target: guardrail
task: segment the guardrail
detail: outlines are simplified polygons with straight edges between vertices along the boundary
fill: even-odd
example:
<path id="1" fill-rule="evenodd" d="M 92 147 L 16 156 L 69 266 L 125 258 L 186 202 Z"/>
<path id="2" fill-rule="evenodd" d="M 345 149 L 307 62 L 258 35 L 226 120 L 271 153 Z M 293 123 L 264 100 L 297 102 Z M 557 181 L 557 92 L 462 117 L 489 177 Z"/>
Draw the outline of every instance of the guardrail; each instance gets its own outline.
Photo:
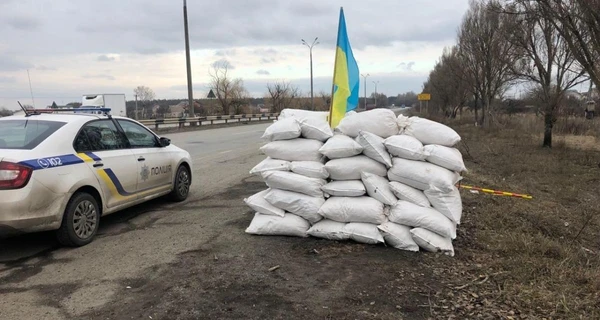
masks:
<path id="1" fill-rule="evenodd" d="M 279 114 L 277 113 L 263 113 L 261 114 L 251 114 L 233 115 L 225 116 L 227 115 L 186 118 L 170 118 L 160 119 L 140 120 L 141 123 L 147 126 L 154 126 L 155 130 L 158 130 L 162 127 L 166 127 L 182 129 L 187 126 L 188 127 L 200 126 L 204 123 L 210 122 L 210 125 L 213 125 L 215 121 L 222 121 L 226 124 L 233 122 L 245 122 L 269 120 L 278 118 Z"/>

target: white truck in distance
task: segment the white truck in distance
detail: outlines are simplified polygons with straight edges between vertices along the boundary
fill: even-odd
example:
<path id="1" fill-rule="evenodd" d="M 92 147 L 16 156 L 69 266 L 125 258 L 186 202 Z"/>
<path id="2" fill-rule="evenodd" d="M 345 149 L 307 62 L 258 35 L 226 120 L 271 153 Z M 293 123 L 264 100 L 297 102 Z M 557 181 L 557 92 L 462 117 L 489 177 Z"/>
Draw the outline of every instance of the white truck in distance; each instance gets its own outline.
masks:
<path id="1" fill-rule="evenodd" d="M 126 109 L 126 105 L 125 94 L 87 94 L 82 96 L 82 107 L 88 107 L 109 108 L 111 109 L 110 114 L 114 116 L 118 116 L 127 117 Z"/>

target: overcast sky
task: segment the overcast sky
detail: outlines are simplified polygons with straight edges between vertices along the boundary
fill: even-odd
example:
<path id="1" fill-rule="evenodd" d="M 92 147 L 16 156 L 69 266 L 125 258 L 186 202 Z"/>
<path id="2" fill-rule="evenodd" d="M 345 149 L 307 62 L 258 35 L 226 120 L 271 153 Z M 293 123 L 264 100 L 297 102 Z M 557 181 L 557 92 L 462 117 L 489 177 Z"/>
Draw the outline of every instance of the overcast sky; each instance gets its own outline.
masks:
<path id="1" fill-rule="evenodd" d="M 194 94 L 196 98 L 205 97 L 208 91 L 208 73 L 212 64 L 227 61 L 231 66 L 230 76 L 242 78 L 252 96 L 265 96 L 267 83 L 285 79 L 296 85 L 306 94 L 310 94 L 309 49 L 301 44 L 301 38 L 311 42 L 317 36 L 320 43 L 313 48 L 315 94 L 322 90 L 330 92 L 339 9 L 343 5 L 350 41 L 361 72 L 371 74 L 367 79 L 367 95 L 375 90 L 373 81 L 379 81 L 378 92 L 393 95 L 411 90 L 420 91 L 423 82 L 444 48 L 454 43 L 459 23 L 468 6 L 468 0 L 379 0 L 375 1 L 339 0 L 247 0 L 208 1 L 188 0 L 188 11 Z M 29 69 L 36 107 L 44 107 L 56 101 L 59 105 L 81 100 L 81 95 L 91 93 L 125 93 L 128 100 L 133 98 L 133 87 L 145 85 L 153 89 L 157 98 L 187 98 L 182 1 L 168 0 L 0 0 L 0 107 L 18 109 L 17 100 L 28 104 L 32 102 L 27 73 Z M 361 97 L 364 89 L 361 77 Z"/>

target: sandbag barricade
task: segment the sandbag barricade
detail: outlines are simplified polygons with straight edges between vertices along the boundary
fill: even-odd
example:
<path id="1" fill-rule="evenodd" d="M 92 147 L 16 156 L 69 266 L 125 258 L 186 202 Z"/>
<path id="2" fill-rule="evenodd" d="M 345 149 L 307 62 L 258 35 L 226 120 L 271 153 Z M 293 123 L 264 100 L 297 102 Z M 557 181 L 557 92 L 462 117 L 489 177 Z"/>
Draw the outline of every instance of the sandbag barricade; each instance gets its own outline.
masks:
<path id="1" fill-rule="evenodd" d="M 369 111 L 348 114 L 333 131 L 320 113 L 313 116 L 308 111 L 288 112 L 285 118 L 267 128 L 262 138 L 267 142 L 260 150 L 267 156 L 249 172 L 261 177 L 267 188 L 243 200 L 256 214 L 246 232 L 250 234 L 307 237 L 313 237 L 338 241 L 352 241 L 368 244 L 383 244 L 400 250 L 438 252 L 453 256 L 455 251 L 452 242 L 457 236 L 457 230 L 462 218 L 462 200 L 456 185 L 462 178 L 460 174 L 466 170 L 460 151 L 454 147 L 462 139 L 454 130 L 441 123 L 417 117 L 395 116 L 391 110 L 377 109 Z"/>

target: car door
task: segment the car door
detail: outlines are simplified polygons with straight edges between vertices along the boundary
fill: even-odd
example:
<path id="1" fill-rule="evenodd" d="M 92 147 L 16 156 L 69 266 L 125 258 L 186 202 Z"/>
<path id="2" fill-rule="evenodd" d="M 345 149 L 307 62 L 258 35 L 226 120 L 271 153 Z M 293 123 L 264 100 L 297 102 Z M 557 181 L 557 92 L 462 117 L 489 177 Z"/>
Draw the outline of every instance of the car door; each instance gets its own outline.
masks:
<path id="1" fill-rule="evenodd" d="M 136 200 L 137 198 L 136 192 L 138 175 L 138 166 L 136 158 L 128 147 L 128 143 L 126 139 L 123 135 L 117 128 L 112 120 L 107 119 L 89 121 L 81 128 L 74 141 L 74 147 L 78 154 L 95 174 L 101 186 L 107 208 L 123 205 Z"/>
<path id="2" fill-rule="evenodd" d="M 160 147 L 159 140 L 150 130 L 130 120 L 122 119 L 117 120 L 123 130 L 138 164 L 138 170 L 141 174 L 138 176 L 137 191 L 141 197 L 151 196 L 155 194 L 170 190 L 173 184 L 174 167 L 172 154 L 168 148 Z"/>

